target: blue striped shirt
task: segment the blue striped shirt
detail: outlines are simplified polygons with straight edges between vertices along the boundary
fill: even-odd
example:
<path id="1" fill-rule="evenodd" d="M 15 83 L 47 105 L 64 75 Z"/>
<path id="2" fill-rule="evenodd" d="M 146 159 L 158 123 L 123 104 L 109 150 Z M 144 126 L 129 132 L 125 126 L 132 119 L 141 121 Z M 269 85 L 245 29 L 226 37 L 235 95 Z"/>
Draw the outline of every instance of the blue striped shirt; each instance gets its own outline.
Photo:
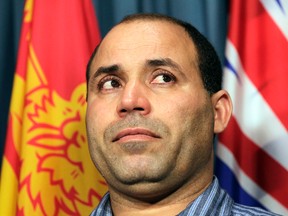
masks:
<path id="1" fill-rule="evenodd" d="M 229 195 L 222 189 L 221 189 L 218 181 L 215 176 L 214 179 L 210 186 L 197 198 L 193 202 L 189 204 L 185 210 L 178 214 L 178 216 L 187 216 L 202 215 L 209 216 L 207 215 L 216 216 L 260 216 L 258 215 L 265 216 L 276 216 L 277 214 L 272 213 L 259 208 L 242 205 L 235 203 Z M 113 215 L 111 206 L 110 201 L 110 196 L 108 192 L 103 198 L 96 209 L 91 213 L 91 216 L 111 216 Z"/>

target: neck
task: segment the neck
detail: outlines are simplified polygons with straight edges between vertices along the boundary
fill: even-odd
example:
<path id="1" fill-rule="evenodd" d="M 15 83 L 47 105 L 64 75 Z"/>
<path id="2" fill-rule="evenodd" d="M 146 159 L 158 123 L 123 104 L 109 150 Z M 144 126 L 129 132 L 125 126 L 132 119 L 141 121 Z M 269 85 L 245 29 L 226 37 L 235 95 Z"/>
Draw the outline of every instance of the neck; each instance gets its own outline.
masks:
<path id="1" fill-rule="evenodd" d="M 116 193 L 110 190 L 111 206 L 112 204 L 113 214 L 116 216 L 130 216 L 134 215 L 141 216 L 148 216 L 161 215 L 174 216 L 178 214 L 182 211 L 201 194 L 205 191 L 212 181 L 212 177 L 205 180 L 201 179 L 201 183 L 197 182 L 192 183 L 194 184 L 189 184 L 174 192 L 172 194 L 157 202 L 151 203 L 125 196 L 126 195 Z"/>
<path id="2" fill-rule="evenodd" d="M 186 208 L 187 204 L 188 203 L 181 203 L 166 205 L 159 206 L 154 204 L 149 206 L 138 208 L 129 208 L 122 206 L 118 206 L 118 205 L 114 203 L 113 208 L 114 215 L 119 216 L 135 216 L 133 215 L 142 216 L 148 216 L 161 215 L 174 216 L 178 214 L 184 209 Z"/>

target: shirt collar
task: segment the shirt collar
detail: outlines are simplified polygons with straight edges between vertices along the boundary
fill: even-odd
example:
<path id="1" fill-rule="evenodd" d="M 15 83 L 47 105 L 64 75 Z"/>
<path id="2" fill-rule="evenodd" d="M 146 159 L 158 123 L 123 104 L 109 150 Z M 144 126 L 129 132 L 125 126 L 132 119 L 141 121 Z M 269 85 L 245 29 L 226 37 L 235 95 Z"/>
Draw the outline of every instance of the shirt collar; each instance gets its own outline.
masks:
<path id="1" fill-rule="evenodd" d="M 221 189 L 217 178 L 214 176 L 213 180 L 209 187 L 199 196 L 184 209 L 179 215 L 179 216 L 190 215 L 214 215 L 209 213 L 220 211 L 219 210 L 222 205 L 223 207 L 223 201 L 228 206 L 227 210 L 229 210 L 231 205 L 233 204 L 231 199 L 227 199 L 227 194 Z M 110 195 L 108 191 L 103 197 L 97 208 L 92 212 L 90 216 L 112 216 L 112 210 L 110 200 Z"/>

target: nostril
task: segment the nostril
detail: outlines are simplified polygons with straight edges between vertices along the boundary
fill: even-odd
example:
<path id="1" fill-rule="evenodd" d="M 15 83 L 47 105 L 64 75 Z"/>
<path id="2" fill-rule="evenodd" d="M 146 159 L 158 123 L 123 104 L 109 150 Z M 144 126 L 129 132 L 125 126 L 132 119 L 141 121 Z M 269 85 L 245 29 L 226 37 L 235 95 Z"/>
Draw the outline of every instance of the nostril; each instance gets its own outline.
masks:
<path id="1" fill-rule="evenodd" d="M 140 111 L 144 111 L 144 108 L 138 107 L 136 107 L 132 110 Z"/>
<path id="2" fill-rule="evenodd" d="M 127 112 L 127 110 L 125 109 L 121 109 L 120 112 L 123 113 Z"/>
<path id="3" fill-rule="evenodd" d="M 129 112 L 134 111 L 144 111 L 145 109 L 140 107 L 136 107 L 134 108 L 130 111 L 128 110 L 130 109 L 124 109 L 124 108 L 120 110 L 120 113 L 125 113 Z"/>

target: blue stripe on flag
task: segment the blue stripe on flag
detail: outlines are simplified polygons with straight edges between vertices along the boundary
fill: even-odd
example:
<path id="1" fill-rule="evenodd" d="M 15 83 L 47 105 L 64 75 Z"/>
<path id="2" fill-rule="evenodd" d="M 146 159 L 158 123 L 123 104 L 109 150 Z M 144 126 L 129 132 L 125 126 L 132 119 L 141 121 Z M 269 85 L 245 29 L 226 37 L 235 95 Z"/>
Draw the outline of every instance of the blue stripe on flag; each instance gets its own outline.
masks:
<path id="1" fill-rule="evenodd" d="M 281 9 L 284 14 L 285 14 L 285 11 L 280 0 L 276 0 L 277 3 Z"/>
<path id="2" fill-rule="evenodd" d="M 224 64 L 226 68 L 232 72 L 236 77 L 239 83 L 241 83 L 241 82 L 238 72 L 236 70 L 229 61 L 227 57 L 225 56 Z"/>
<path id="3" fill-rule="evenodd" d="M 217 156 L 216 158 L 216 162 L 217 166 L 215 168 L 215 173 L 219 181 L 222 188 L 227 191 L 228 194 L 233 198 L 235 202 L 246 205 L 250 206 L 259 207 L 267 210 L 267 209 L 243 190 L 239 184 L 235 176 L 225 163 L 223 163 Z"/>

